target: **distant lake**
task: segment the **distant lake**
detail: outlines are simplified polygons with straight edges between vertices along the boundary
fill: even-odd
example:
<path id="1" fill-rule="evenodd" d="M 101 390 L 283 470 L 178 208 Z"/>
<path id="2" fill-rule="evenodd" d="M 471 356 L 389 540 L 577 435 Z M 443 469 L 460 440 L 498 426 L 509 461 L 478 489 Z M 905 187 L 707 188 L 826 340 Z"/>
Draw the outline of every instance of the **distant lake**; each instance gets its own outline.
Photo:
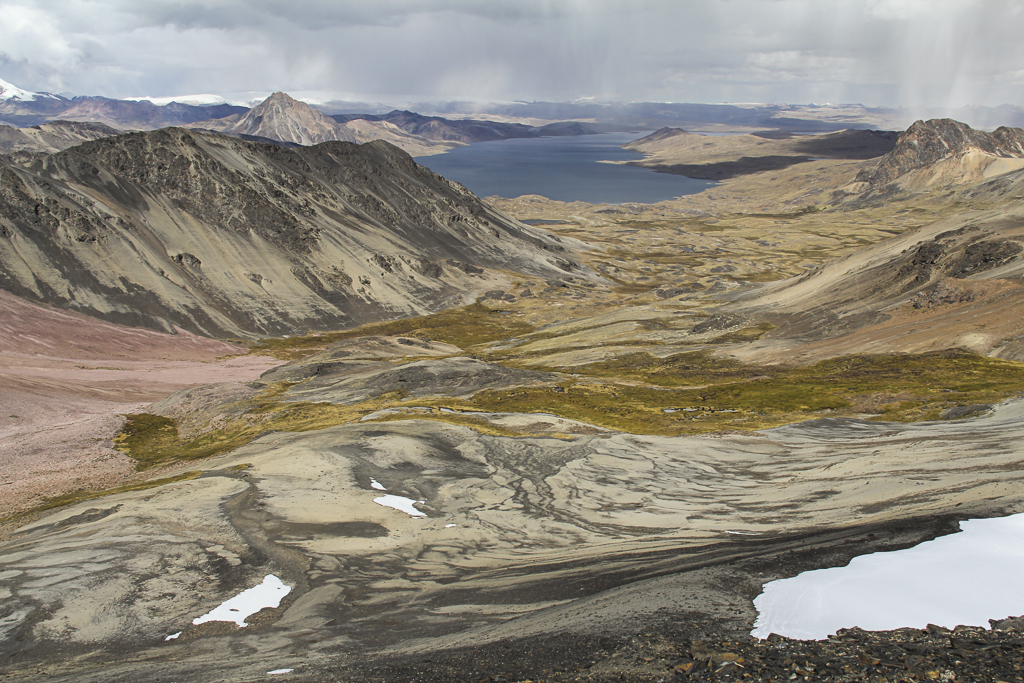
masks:
<path id="1" fill-rule="evenodd" d="M 651 203 L 700 192 L 717 183 L 656 172 L 644 168 L 599 162 L 643 159 L 642 154 L 622 149 L 619 145 L 643 137 L 645 132 L 518 139 L 476 143 L 438 155 L 416 158 L 417 162 L 447 178 L 461 183 L 480 197 L 495 195 L 508 198 L 529 194 L 538 194 L 555 200 L 618 204 L 628 202 Z"/>

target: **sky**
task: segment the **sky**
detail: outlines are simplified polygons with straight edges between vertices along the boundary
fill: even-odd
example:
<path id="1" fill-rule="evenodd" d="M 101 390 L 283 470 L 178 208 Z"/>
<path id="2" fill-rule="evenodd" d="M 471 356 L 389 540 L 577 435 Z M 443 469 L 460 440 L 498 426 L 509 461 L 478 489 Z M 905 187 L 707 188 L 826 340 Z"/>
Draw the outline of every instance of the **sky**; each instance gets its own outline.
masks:
<path id="1" fill-rule="evenodd" d="M 0 0 L 0 78 L 25 89 L 113 97 L 290 92 L 321 93 L 322 98 L 385 103 L 440 101 L 571 101 L 582 98 L 612 101 L 823 103 L 862 103 L 870 106 L 947 107 L 1024 103 L 1024 2 L 1013 0 L 202 0 Z"/>

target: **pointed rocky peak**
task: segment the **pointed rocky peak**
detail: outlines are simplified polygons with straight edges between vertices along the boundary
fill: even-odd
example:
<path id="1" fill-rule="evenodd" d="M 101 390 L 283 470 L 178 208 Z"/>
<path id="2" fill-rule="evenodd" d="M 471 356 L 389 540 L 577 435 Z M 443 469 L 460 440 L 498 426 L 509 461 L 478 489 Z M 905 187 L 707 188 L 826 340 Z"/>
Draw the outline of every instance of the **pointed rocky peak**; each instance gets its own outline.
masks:
<path id="1" fill-rule="evenodd" d="M 225 132 L 263 137 L 286 142 L 308 145 L 335 140 L 354 141 L 352 134 L 329 117 L 304 102 L 296 100 L 283 92 L 276 92 L 252 109 Z"/>
<path id="2" fill-rule="evenodd" d="M 962 157 L 972 152 L 998 158 L 1024 158 L 1024 129 L 1003 127 L 991 133 L 976 130 L 961 122 L 946 118 L 915 122 L 899 137 L 894 148 L 880 159 L 875 168 L 863 170 L 856 179 L 860 182 L 867 182 L 874 186 L 887 184 L 912 171 L 930 166 L 944 160 Z"/>
<path id="3" fill-rule="evenodd" d="M 282 91 L 278 91 L 269 96 L 260 106 L 265 105 L 269 103 L 280 102 L 286 103 L 290 105 L 300 103 L 286 93 Z"/>
<path id="4" fill-rule="evenodd" d="M 291 118 L 317 122 L 323 124 L 332 125 L 336 122 L 304 102 L 294 99 L 284 92 L 276 92 L 251 110 L 242 120 L 262 118 L 269 116 L 286 116 Z"/>

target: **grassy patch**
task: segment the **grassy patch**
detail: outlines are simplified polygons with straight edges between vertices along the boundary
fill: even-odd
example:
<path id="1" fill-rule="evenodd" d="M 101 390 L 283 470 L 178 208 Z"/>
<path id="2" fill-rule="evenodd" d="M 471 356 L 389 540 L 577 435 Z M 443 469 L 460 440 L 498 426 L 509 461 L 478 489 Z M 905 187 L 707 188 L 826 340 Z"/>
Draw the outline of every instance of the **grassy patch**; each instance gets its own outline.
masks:
<path id="1" fill-rule="evenodd" d="M 772 282 L 784 279 L 791 276 L 791 272 L 780 270 L 782 269 L 768 269 L 745 275 L 733 275 L 731 279 L 740 282 L 763 283 Z"/>
<path id="2" fill-rule="evenodd" d="M 574 377 L 559 387 L 524 387 L 482 392 L 468 399 L 433 398 L 417 399 L 415 404 L 463 411 L 549 413 L 626 432 L 667 435 L 766 428 L 817 417 L 870 414 L 884 420 L 911 421 L 937 418 L 942 410 L 957 406 L 993 403 L 1018 394 L 1024 387 L 1024 365 L 954 350 L 918 355 L 893 354 L 836 358 L 807 367 L 757 366 L 714 357 L 707 351 L 686 352 L 662 359 L 645 352 L 573 367 Z M 182 442 L 173 421 L 153 415 L 131 415 L 116 445 L 139 462 L 139 468 L 209 457 L 230 451 L 269 431 L 290 432 L 312 431 L 355 422 L 364 416 L 384 408 L 408 405 L 402 392 L 395 392 L 353 405 L 280 402 L 280 385 L 253 402 L 252 412 L 222 429 Z M 381 420 L 426 419 L 462 424 L 487 433 L 510 435 L 475 416 L 437 413 L 387 416 Z"/>
<path id="3" fill-rule="evenodd" d="M 709 351 L 702 350 L 675 354 L 663 359 L 646 352 L 633 353 L 620 357 L 572 367 L 572 373 L 594 377 L 640 381 L 667 387 L 688 386 L 747 379 L 765 374 L 765 369 L 759 366 L 751 366 L 729 359 L 715 358 Z M 549 371 L 564 371 L 564 368 L 534 368 Z"/>
<path id="4" fill-rule="evenodd" d="M 524 412 L 547 412 L 624 431 L 666 435 L 737 429 L 760 429 L 827 415 L 836 416 L 870 413 L 883 420 L 912 421 L 937 418 L 943 409 L 964 405 L 991 403 L 1016 395 L 1024 388 L 1024 365 L 955 350 L 916 355 L 886 355 L 837 358 L 808 367 L 758 367 L 712 357 L 705 352 L 683 353 L 662 360 L 645 353 L 573 368 L 579 378 L 558 390 L 536 387 L 483 392 L 467 400 L 434 403 L 465 410 Z M 609 379 L 604 382 L 587 381 L 586 377 Z M 624 382 L 644 382 L 647 386 Z"/>
<path id="5" fill-rule="evenodd" d="M 349 330 L 297 337 L 264 339 L 253 344 L 251 354 L 270 355 L 282 360 L 293 360 L 307 356 L 322 349 L 333 342 L 365 336 L 403 336 L 452 344 L 463 349 L 532 332 L 535 328 L 525 322 L 479 303 L 430 315 L 387 322 L 370 324 Z"/>
<path id="6" fill-rule="evenodd" d="M 127 415 L 125 425 L 114 440 L 115 448 L 125 453 L 136 461 L 136 469 L 140 471 L 175 462 L 205 459 L 234 449 L 252 440 L 252 429 L 241 423 L 234 423 L 223 429 L 210 432 L 190 441 L 180 441 L 176 423 L 171 419 L 149 414 Z"/>
<path id="7" fill-rule="evenodd" d="M 358 404 L 345 406 L 328 403 L 286 402 L 275 400 L 287 385 L 278 385 L 255 401 L 247 415 L 220 428 L 189 440 L 180 440 L 176 423 L 171 419 L 148 414 L 127 415 L 126 424 L 114 440 L 116 448 L 135 460 L 137 469 L 141 471 L 160 465 L 204 459 L 223 454 L 245 445 L 260 435 L 270 432 L 297 432 L 317 430 L 349 423 L 377 410 L 396 405 L 406 396 L 400 392 L 392 392 Z"/>

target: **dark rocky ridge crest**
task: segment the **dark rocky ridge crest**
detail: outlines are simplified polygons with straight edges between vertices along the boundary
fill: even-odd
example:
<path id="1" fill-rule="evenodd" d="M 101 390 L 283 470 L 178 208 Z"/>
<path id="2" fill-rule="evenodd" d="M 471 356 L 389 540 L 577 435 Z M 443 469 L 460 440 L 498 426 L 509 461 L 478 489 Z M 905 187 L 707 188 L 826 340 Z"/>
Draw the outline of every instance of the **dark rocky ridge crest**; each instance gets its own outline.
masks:
<path id="1" fill-rule="evenodd" d="M 555 238 L 496 213 L 464 188 L 416 164 L 407 154 L 384 141 L 358 145 L 341 141 L 290 149 L 179 128 L 97 139 L 58 153 L 0 166 L 0 288 L 35 301 L 71 308 L 111 321 L 163 330 L 177 326 L 199 334 L 253 337 L 345 327 L 370 321 L 420 314 L 457 304 L 475 291 L 490 289 L 484 276 L 445 265 L 450 259 L 476 268 L 501 268 L 555 278 L 574 265 L 555 254 L 564 250 Z"/>
<path id="2" fill-rule="evenodd" d="M 874 167 L 862 170 L 855 180 L 868 183 L 873 187 L 889 184 L 909 172 L 929 166 L 942 160 L 959 156 L 971 151 L 978 151 L 995 157 L 1012 158 L 1024 158 L 1024 129 L 1001 127 L 991 133 L 975 130 L 966 124 L 950 119 L 934 119 L 926 121 L 917 121 L 899 136 L 894 148 L 882 157 Z"/>

